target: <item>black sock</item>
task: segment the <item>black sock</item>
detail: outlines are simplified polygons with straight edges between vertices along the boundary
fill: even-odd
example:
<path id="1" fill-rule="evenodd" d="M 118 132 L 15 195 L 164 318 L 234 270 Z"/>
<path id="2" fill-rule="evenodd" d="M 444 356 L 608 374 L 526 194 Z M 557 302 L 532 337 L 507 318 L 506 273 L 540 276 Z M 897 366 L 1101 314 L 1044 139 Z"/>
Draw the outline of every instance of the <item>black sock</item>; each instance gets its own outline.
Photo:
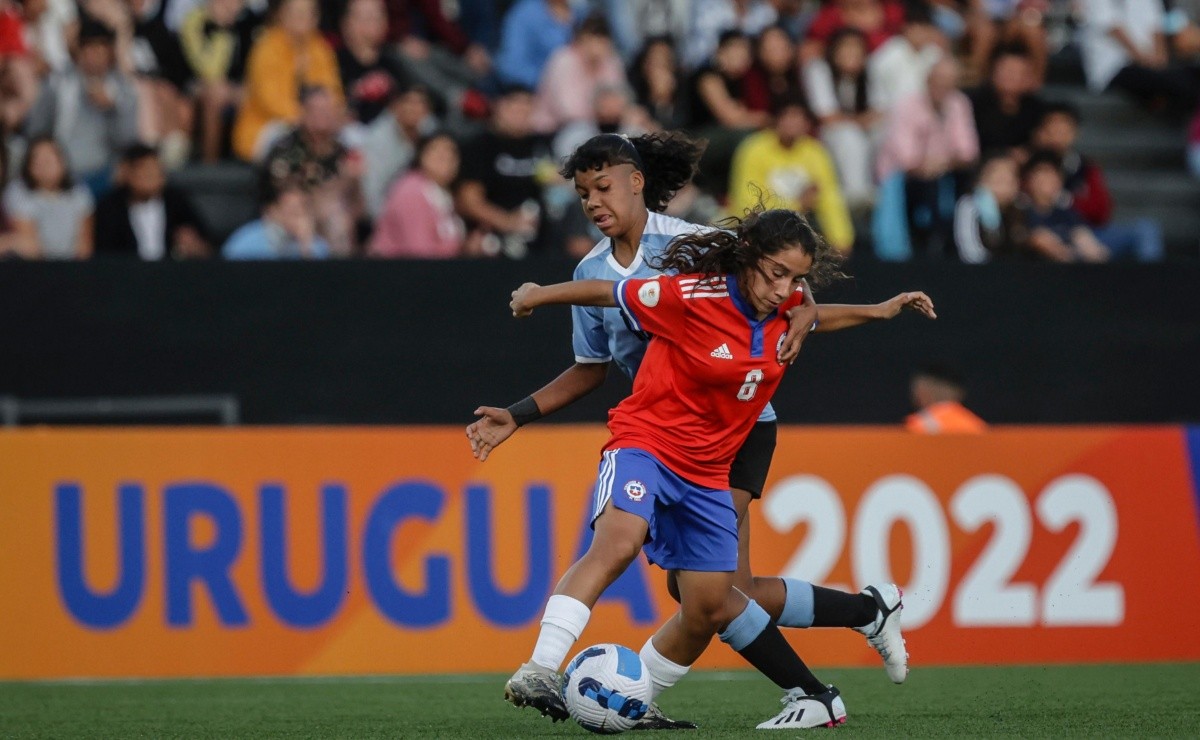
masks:
<path id="1" fill-rule="evenodd" d="M 878 607 L 872 595 L 862 593 L 852 594 L 813 585 L 814 615 L 813 627 L 860 627 L 872 623 L 878 614 Z"/>
<path id="2" fill-rule="evenodd" d="M 780 687 L 786 690 L 798 687 L 810 695 L 822 693 L 828 688 L 819 681 L 789 645 L 776 625 L 770 624 L 748 645 L 738 652 L 748 662 Z"/>

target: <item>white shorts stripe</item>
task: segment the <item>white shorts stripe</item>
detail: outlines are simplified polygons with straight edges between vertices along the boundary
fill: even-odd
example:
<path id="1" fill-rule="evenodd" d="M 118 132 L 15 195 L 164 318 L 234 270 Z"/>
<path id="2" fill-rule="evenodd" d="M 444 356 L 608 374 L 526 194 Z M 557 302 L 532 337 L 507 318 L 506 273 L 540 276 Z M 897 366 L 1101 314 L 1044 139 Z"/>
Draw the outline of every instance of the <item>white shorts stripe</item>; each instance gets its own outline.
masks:
<path id="1" fill-rule="evenodd" d="M 604 482 L 608 468 L 608 463 L 607 452 L 602 453 L 602 459 L 598 471 L 597 478 L 593 494 L 593 500 L 591 518 L 594 520 L 599 509 L 599 502 L 603 495 L 604 486 Z"/>
<path id="2" fill-rule="evenodd" d="M 615 483 L 617 470 L 618 460 L 617 450 L 612 450 L 607 453 L 610 459 L 610 469 L 606 486 L 606 491 L 601 506 L 601 512 L 612 497 L 613 489 Z"/>
<path id="3" fill-rule="evenodd" d="M 616 450 L 604 451 L 596 487 L 596 491 L 592 519 L 598 517 L 612 496 L 612 488 L 616 470 Z"/>

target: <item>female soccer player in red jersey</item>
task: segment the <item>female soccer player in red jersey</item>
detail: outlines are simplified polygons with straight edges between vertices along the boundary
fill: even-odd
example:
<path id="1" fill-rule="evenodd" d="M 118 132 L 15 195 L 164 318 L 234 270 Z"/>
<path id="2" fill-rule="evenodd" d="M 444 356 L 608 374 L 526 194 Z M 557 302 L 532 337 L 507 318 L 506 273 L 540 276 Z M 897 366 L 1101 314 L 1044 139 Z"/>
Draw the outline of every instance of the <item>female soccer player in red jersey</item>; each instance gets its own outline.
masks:
<path id="1" fill-rule="evenodd" d="M 669 242 L 677 236 L 702 232 L 704 228 L 661 213 L 676 191 L 692 178 L 703 146 L 678 132 L 626 138 L 607 133 L 585 142 L 564 164 L 561 173 L 573 179 L 585 211 L 606 236 L 575 270 L 575 278 L 619 279 L 658 275 L 657 262 Z M 835 626 L 857 628 L 881 654 L 891 679 L 903 682 L 908 670 L 899 622 L 900 593 L 893 584 L 870 586 L 861 594 L 848 594 L 794 579 L 754 577 L 749 568 L 749 503 L 761 495 L 775 446 L 776 427 L 774 411 L 768 404 L 732 461 L 729 480 L 739 524 L 739 558 L 736 587 L 758 601 L 781 627 Z M 481 419 L 466 428 L 475 456 L 482 461 L 522 425 L 570 404 L 603 384 L 609 365 L 615 363 L 629 378 L 634 376 L 646 350 L 645 338 L 630 329 L 615 309 L 577 308 L 573 310 L 575 364 L 545 387 L 507 409 L 480 406 Z M 833 331 L 877 319 L 887 319 L 923 299 L 922 293 L 907 293 L 875 306 L 820 306 L 819 331 Z M 787 338 L 778 355 L 781 362 L 793 361 L 818 309 L 810 300 L 793 310 Z M 622 573 L 637 552 L 637 543 L 607 551 L 593 549 L 588 556 L 605 561 L 611 573 Z M 532 685 L 528 696 L 519 681 L 509 698 L 519 705 L 530 704 L 556 716 L 566 712 L 562 707 L 543 708 Z M 654 712 L 643 721 L 643 726 L 681 726 Z M 554 683 L 554 675 L 539 678 L 539 683 Z M 545 668 L 552 674 L 559 664 Z"/>
<path id="2" fill-rule="evenodd" d="M 752 214 L 735 228 L 675 238 L 655 266 L 677 274 L 619 281 L 582 280 L 546 287 L 527 284 L 514 293 L 512 308 L 518 317 L 549 303 L 619 308 L 632 330 L 652 335 L 631 395 L 610 413 L 611 438 L 605 449 L 594 493 L 594 539 L 591 549 L 567 571 L 548 602 L 533 659 L 510 680 L 505 693 L 525 692 L 525 701 L 553 715 L 556 686 L 544 667 L 559 665 L 581 633 L 601 592 L 619 575 L 609 557 L 592 555 L 632 547 L 620 560 L 623 571 L 643 542 L 648 559 L 673 574 L 682 608 L 640 651 L 658 693 L 679 680 L 716 634 L 787 692 L 784 711 L 759 727 L 777 729 L 831 725 L 845 720 L 845 709 L 838 691 L 819 682 L 790 648 L 763 607 L 734 587 L 738 560 L 738 523 L 729 492 L 729 467 L 787 368 L 771 352 L 788 330 L 786 312 L 806 301 L 800 286 L 809 274 L 818 282 L 834 268 L 830 249 L 799 214 L 777 210 Z M 932 315 L 932 303 L 923 294 L 912 302 Z"/>

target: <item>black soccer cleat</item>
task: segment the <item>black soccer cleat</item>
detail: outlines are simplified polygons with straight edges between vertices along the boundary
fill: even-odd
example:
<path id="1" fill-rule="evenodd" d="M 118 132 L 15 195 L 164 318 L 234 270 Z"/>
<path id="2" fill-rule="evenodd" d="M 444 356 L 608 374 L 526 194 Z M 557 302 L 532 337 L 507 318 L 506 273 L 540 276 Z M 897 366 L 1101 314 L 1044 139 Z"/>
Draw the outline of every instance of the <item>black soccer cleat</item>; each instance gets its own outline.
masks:
<path id="1" fill-rule="evenodd" d="M 652 703 L 646 713 L 632 729 L 637 730 L 684 730 L 697 729 L 697 723 L 684 720 L 674 720 L 666 716 L 656 703 Z"/>

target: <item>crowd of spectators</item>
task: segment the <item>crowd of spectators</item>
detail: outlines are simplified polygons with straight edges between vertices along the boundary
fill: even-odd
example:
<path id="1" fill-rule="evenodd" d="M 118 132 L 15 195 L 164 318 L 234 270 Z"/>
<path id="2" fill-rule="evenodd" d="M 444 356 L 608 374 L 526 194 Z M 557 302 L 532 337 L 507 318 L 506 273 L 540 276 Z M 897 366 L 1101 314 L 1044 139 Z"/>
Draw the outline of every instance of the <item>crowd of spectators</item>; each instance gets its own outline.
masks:
<path id="1" fill-rule="evenodd" d="M 888 260 L 935 258 L 977 263 L 999 258 L 1085 261 L 1162 258 L 1162 231 L 1153 220 L 1116 221 L 1102 169 L 1077 146 L 1080 111 L 1041 96 L 1050 51 L 1045 18 L 1052 0 L 353 0 L 0 0 L 0 174 L 6 185 L 0 211 L 0 257 L 62 259 L 124 254 L 143 258 L 504 257 L 587 252 L 600 236 L 577 206 L 573 187 L 556 174 L 556 162 L 596 132 L 628 134 L 682 128 L 709 142 L 700 177 L 671 203 L 672 214 L 705 223 L 762 203 L 804 211 L 839 251 L 863 250 Z M 1078 42 L 1089 88 L 1123 91 L 1192 132 L 1194 165 L 1200 176 L 1200 77 L 1200 2 L 1151 0 L 1077 0 Z M 261 216 L 223 239 L 212 233 L 185 191 L 170 183 L 176 170 L 237 162 L 256 171 Z"/>

